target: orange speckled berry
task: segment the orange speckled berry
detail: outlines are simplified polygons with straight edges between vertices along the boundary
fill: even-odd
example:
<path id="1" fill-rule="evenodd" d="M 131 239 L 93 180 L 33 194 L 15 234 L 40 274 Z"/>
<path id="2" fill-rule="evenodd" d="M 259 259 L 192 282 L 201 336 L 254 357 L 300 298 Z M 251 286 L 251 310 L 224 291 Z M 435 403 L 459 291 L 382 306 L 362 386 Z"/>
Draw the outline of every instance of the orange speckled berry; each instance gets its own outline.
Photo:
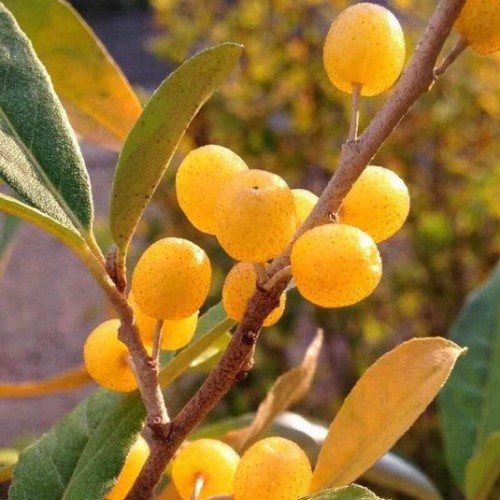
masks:
<path id="1" fill-rule="evenodd" d="M 317 227 L 305 232 L 294 244 L 291 255 L 292 273 L 299 291 L 302 296 L 314 304 L 327 308 L 348 306 L 361 300 L 370 294 L 380 281 L 382 270 L 382 262 L 376 245 L 369 235 L 357 228 L 344 224 L 328 224 Z"/>
<path id="2" fill-rule="evenodd" d="M 305 189 L 292 189 L 292 193 L 294 200 L 297 218 L 297 226 L 301 225 L 309 215 L 312 210 L 315 206 L 318 200 L 318 196 L 311 192 Z"/>
<path id="3" fill-rule="evenodd" d="M 216 235 L 219 242 L 225 251 L 236 260 L 255 263 L 262 263 L 280 254 L 291 240 L 296 228 L 296 219 L 294 202 L 292 193 L 285 181 L 280 177 L 272 173 L 260 170 L 250 170 L 236 175 L 222 187 L 216 206 L 215 214 L 216 222 Z"/>
<path id="4" fill-rule="evenodd" d="M 135 301 L 145 314 L 158 319 L 183 319 L 195 313 L 201 306 L 208 295 L 211 279 L 211 267 L 208 257 L 202 249 L 190 241 L 179 238 L 166 238 L 156 242 L 145 251 L 139 260 L 134 270 L 132 278 L 132 289 Z"/>

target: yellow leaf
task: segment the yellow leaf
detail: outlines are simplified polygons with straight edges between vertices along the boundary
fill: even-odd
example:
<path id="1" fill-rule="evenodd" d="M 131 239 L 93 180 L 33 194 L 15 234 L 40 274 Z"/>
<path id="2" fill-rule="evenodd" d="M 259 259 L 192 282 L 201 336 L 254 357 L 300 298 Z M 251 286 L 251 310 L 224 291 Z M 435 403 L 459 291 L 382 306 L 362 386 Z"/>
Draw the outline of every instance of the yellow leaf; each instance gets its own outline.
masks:
<path id="1" fill-rule="evenodd" d="M 44 379 L 22 382 L 0 382 L 0 398 L 21 398 L 47 395 L 59 392 L 71 390 L 79 387 L 92 381 L 84 366 L 80 366 Z"/>
<path id="2" fill-rule="evenodd" d="M 319 330 L 314 339 L 309 346 L 307 350 L 301 365 L 290 370 L 282 375 L 277 379 L 260 405 L 252 423 L 248 426 L 241 429 L 229 432 L 223 439 L 241 454 L 257 440 L 261 438 L 263 433 L 278 414 L 284 411 L 304 397 L 309 390 L 316 370 L 319 355 L 323 342 L 323 332 Z"/>
<path id="3" fill-rule="evenodd" d="M 3 0 L 4 4 L 12 13 L 22 29 L 30 39 L 38 56 L 49 72 L 56 91 L 65 106 L 73 126 L 81 136 L 102 146 L 118 151 L 132 126 L 141 112 L 141 106 L 130 85 L 114 61 L 86 23 L 65 0 Z"/>
<path id="4" fill-rule="evenodd" d="M 331 425 L 326 439 L 320 452 L 309 490 L 313 492 L 329 487 L 348 485 L 355 480 L 393 446 L 403 433 L 408 429 L 434 398 L 447 379 L 457 358 L 466 351 L 449 340 L 437 337 L 414 339 L 404 343 L 375 362 L 362 376 L 346 399 Z"/>

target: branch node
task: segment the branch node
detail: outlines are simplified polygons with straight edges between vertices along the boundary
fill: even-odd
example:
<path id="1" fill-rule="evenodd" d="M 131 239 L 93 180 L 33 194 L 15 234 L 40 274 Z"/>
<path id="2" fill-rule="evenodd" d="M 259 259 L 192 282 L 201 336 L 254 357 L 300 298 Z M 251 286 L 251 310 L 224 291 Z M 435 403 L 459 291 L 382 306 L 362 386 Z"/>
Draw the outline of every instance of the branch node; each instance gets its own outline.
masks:
<path id="1" fill-rule="evenodd" d="M 110 249 L 106 257 L 105 268 L 107 273 L 115 284 L 120 293 L 124 293 L 126 289 L 127 283 L 126 278 L 126 274 L 123 263 L 119 260 L 118 255 L 119 250 L 115 243 L 113 244 Z"/>
<path id="2" fill-rule="evenodd" d="M 246 331 L 242 336 L 242 343 L 245 345 L 250 346 L 254 346 L 258 337 L 258 333 L 251 331 Z"/>

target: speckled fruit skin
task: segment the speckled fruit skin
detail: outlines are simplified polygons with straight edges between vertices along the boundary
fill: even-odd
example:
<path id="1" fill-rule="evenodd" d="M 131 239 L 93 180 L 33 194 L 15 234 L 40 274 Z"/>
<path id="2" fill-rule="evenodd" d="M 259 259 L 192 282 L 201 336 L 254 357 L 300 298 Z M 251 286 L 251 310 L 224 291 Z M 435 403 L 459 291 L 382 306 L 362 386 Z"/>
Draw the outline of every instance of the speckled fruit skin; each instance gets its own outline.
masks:
<path id="1" fill-rule="evenodd" d="M 311 192 L 305 189 L 292 189 L 292 193 L 294 200 L 297 218 L 297 226 L 301 225 L 309 215 L 312 210 L 315 206 L 318 200 L 318 196 Z"/>
<path id="2" fill-rule="evenodd" d="M 258 441 L 245 452 L 237 469 L 234 482 L 234 500 L 297 500 L 307 494 L 312 474 L 309 461 L 305 453 L 296 443 L 280 437 L 270 437 Z"/>
<path id="3" fill-rule="evenodd" d="M 123 500 L 126 496 L 132 487 L 147 459 L 149 455 L 149 447 L 146 441 L 140 436 L 137 441 L 131 446 L 123 467 L 116 481 L 115 485 L 112 489 L 106 496 L 106 500 Z"/>
<path id="4" fill-rule="evenodd" d="M 176 191 L 179 204 L 182 210 L 190 221 L 199 231 L 214 235 L 216 228 L 214 217 L 214 207 L 221 187 L 237 173 L 248 170 L 247 166 L 241 158 L 229 149 L 218 145 L 206 145 L 191 151 L 184 159 L 178 169 L 176 176 Z"/>
<path id="5" fill-rule="evenodd" d="M 247 305 L 247 302 L 256 290 L 256 275 L 252 264 L 246 263 L 238 263 L 230 270 L 225 279 L 222 291 L 222 297 L 224 308 L 229 317 L 237 321 L 241 321 Z M 284 311 L 286 303 L 286 295 L 284 292 L 281 297 L 279 306 L 270 313 L 263 322 L 263 326 L 270 326 L 276 323 L 281 317 Z"/>
<path id="6" fill-rule="evenodd" d="M 405 45 L 403 31 L 396 17 L 388 10 L 381 6 L 369 3 L 359 3 L 344 10 L 332 23 L 325 42 L 323 54 L 323 59 L 326 72 L 333 85 L 342 91 L 351 93 L 353 83 L 362 84 L 361 95 L 368 96 L 376 95 L 390 88 L 395 82 L 399 76 L 403 67 L 405 56 Z"/>
<path id="7" fill-rule="evenodd" d="M 174 320 L 186 318 L 199 310 L 208 295 L 211 279 L 211 267 L 208 257 L 202 249 L 190 241 L 179 238 L 166 238 L 156 242 L 145 251 L 137 263 L 132 276 L 132 290 L 135 301 L 145 314 L 154 318 Z"/>
<path id="8" fill-rule="evenodd" d="M 467 0 L 467 1 L 455 25 L 456 29 L 461 35 L 477 53 L 484 55 L 492 53 L 500 50 L 500 4 L 498 0 Z"/>
<path id="9" fill-rule="evenodd" d="M 172 477 L 176 488 L 183 500 L 190 500 L 197 478 L 201 475 L 204 479 L 204 484 L 198 499 L 202 500 L 215 495 L 231 494 L 233 490 L 234 476 L 240 457 L 230 446 L 220 441 L 212 439 L 201 439 L 191 442 L 182 447 L 173 462 L 172 471 Z"/>
<path id="10" fill-rule="evenodd" d="M 124 343 L 118 340 L 118 330 L 120 323 L 119 319 L 114 319 L 103 322 L 90 333 L 84 345 L 84 362 L 87 370 L 90 375 L 99 385 L 112 390 L 120 392 L 128 392 L 137 389 L 137 383 L 133 373 L 127 362 L 129 353 Z"/>
<path id="11" fill-rule="evenodd" d="M 344 224 L 328 224 L 308 230 L 297 240 L 292 249 L 291 258 L 292 274 L 295 280 L 298 290 L 303 297 L 316 305 L 327 308 L 348 306 L 360 301 L 371 293 L 380 281 L 382 270 L 382 262 L 376 245 L 369 235 L 357 228 Z"/>
<path id="12" fill-rule="evenodd" d="M 408 216 L 410 205 L 410 198 L 407 186 L 401 178 L 391 170 L 378 166 L 369 165 L 363 172 L 345 198 L 340 211 L 340 222 L 357 227 L 370 235 L 376 243 L 383 241 L 391 236 L 400 229 Z"/>
<path id="13" fill-rule="evenodd" d="M 272 173 L 260 170 L 250 170 L 236 175 L 221 188 L 215 210 L 216 228 L 216 236 L 223 249 L 235 260 L 254 263 L 262 263 L 280 254 L 291 240 L 296 228 L 296 219 L 294 202 L 292 193 L 285 181 L 280 177 Z"/>

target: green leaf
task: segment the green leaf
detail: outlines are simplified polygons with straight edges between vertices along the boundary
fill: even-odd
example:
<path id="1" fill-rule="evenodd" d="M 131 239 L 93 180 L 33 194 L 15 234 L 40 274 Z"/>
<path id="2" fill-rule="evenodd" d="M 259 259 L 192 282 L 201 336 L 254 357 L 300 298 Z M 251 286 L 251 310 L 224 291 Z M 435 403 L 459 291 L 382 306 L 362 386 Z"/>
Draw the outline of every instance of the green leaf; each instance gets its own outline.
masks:
<path id="1" fill-rule="evenodd" d="M 199 53 L 185 62 L 162 83 L 150 100 L 128 136 L 118 162 L 113 184 L 110 212 L 110 226 L 113 237 L 123 257 L 139 220 L 163 175 L 187 127 L 200 108 L 228 76 L 233 69 L 243 49 L 238 44 L 226 43 Z"/>
<path id="2" fill-rule="evenodd" d="M 489 436 L 484 445 L 469 461 L 466 468 L 465 483 L 465 492 L 467 500 L 487 500 L 495 483 L 500 476 L 500 431 Z"/>
<path id="3" fill-rule="evenodd" d="M 358 485 L 352 485 L 344 487 L 331 489 L 320 491 L 314 494 L 302 498 L 301 500 L 382 500 L 382 499 L 366 488 Z"/>
<path id="4" fill-rule="evenodd" d="M 29 204 L 68 228 L 76 228 L 82 235 L 91 231 L 93 212 L 89 179 L 79 148 L 64 111 L 56 96 L 46 71 L 38 59 L 30 43 L 9 12 L 0 3 L 0 85 L 2 89 L 0 96 L 0 175 L 13 190 Z"/>
<path id="5" fill-rule="evenodd" d="M 11 255 L 20 223 L 19 219 L 9 215 L 4 215 L 3 222 L 0 232 L 0 280 L 3 275 Z"/>
<path id="6" fill-rule="evenodd" d="M 3 0 L 4 5 L 12 12 L 20 26 L 30 39 L 36 52 L 49 73 L 56 91 L 63 102 L 72 124 L 76 131 L 86 139 L 102 146 L 118 151 L 135 121 L 141 113 L 141 106 L 130 85 L 103 45 L 99 41 L 90 28 L 74 9 L 64 0 Z"/>
<path id="7" fill-rule="evenodd" d="M 498 265 L 488 281 L 470 295 L 450 334 L 451 339 L 469 348 L 468 355 L 459 361 L 438 399 L 445 446 L 445 454 L 448 465 L 456 482 L 463 490 L 466 465 L 473 455 L 484 446 L 488 437 L 493 433 L 500 430 L 500 348 L 500 265 Z"/>
<path id="8" fill-rule="evenodd" d="M 12 485 L 9 491 L 9 500 L 32 498 L 39 500 L 58 500 L 62 498 L 74 500 L 95 500 L 102 499 L 111 486 L 113 478 L 117 476 L 121 469 L 128 451 L 143 426 L 145 411 L 137 391 L 126 396 L 104 390 L 100 390 L 92 396 L 88 398 L 31 446 L 22 452 L 14 469 Z"/>
<path id="9" fill-rule="evenodd" d="M 16 217 L 33 224 L 37 226 L 53 236 L 63 243 L 71 248 L 76 254 L 83 255 L 86 251 L 86 247 L 84 242 L 80 236 L 71 228 L 66 227 L 56 220 L 38 210 L 27 205 L 26 204 L 6 195 L 0 193 L 0 211 Z"/>

